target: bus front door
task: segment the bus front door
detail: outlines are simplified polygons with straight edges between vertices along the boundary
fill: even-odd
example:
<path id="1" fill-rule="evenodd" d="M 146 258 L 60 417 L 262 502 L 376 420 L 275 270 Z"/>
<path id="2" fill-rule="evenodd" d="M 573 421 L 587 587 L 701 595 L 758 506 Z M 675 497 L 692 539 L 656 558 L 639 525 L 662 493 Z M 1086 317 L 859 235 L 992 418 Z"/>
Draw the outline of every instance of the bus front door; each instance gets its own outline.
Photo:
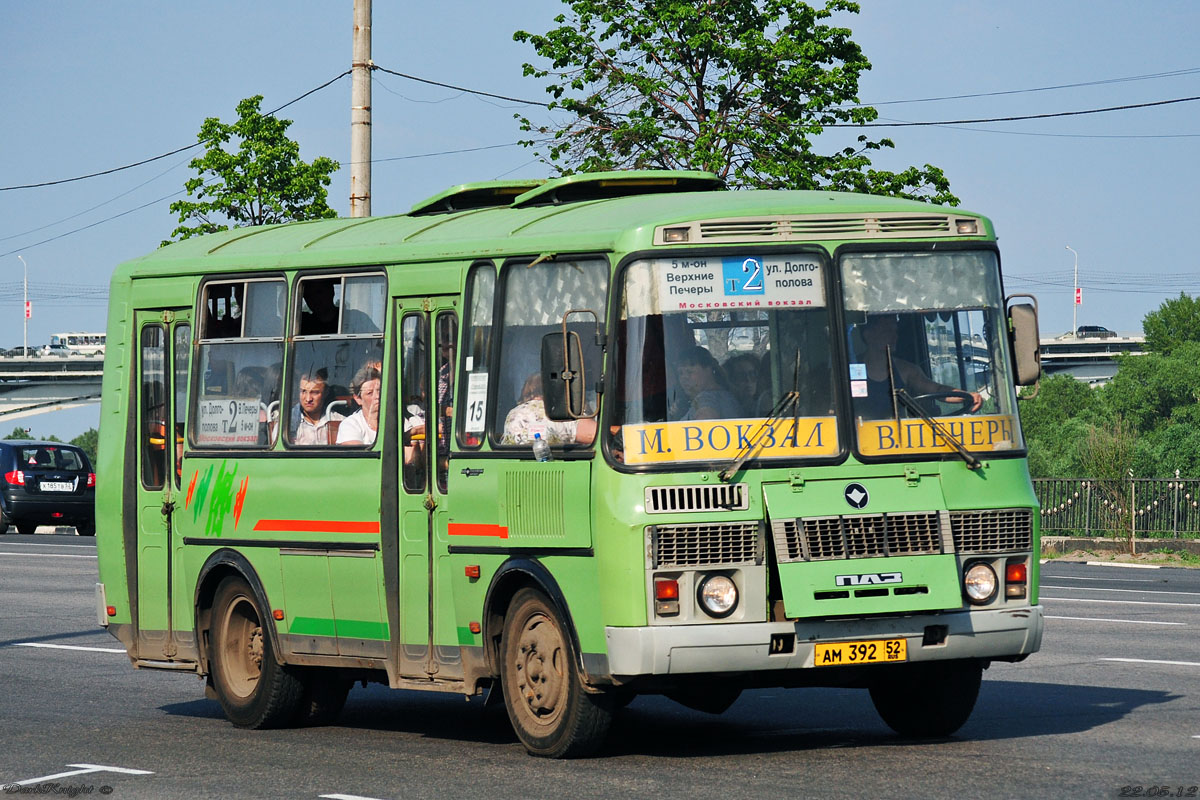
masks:
<path id="1" fill-rule="evenodd" d="M 458 322 L 455 297 L 404 298 L 397 302 L 396 316 L 399 333 L 397 375 L 401 458 L 399 462 L 399 571 L 400 671 L 404 675 L 451 680 L 462 678 L 462 664 L 454 632 L 453 599 L 448 581 L 437 576 L 446 568 L 446 546 L 439 546 L 435 531 L 445 531 L 449 507 L 447 491 Z"/>
<path id="2" fill-rule="evenodd" d="M 137 470 L 135 475 L 137 556 L 137 657 L 149 660 L 170 660 L 196 657 L 193 633 L 178 634 L 172 601 L 174 554 L 179 542 L 173 522 L 181 484 L 181 464 L 186 413 L 186 387 L 191 338 L 190 308 L 136 312 L 135 319 L 137 330 L 137 412 L 135 428 Z M 191 608 L 191 597 L 182 606 Z"/>

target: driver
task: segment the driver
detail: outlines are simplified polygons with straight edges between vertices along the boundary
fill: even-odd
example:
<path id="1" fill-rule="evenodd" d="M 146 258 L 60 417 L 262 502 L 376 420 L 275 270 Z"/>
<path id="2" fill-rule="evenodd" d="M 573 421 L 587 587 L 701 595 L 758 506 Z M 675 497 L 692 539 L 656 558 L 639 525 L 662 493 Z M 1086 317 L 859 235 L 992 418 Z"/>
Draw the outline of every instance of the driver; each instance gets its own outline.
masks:
<path id="1" fill-rule="evenodd" d="M 981 406 L 982 398 L 979 392 L 969 392 L 941 384 L 928 378 L 919 367 L 895 355 L 897 339 L 897 317 L 893 314 L 878 314 L 869 317 L 861 333 L 866 347 L 865 361 L 867 394 L 854 398 L 856 412 L 865 419 L 886 419 L 894 414 L 888 370 L 888 348 L 892 349 L 891 365 L 896 389 L 905 389 L 910 396 L 953 393 L 951 397 L 942 398 L 948 403 L 964 403 L 967 395 L 972 399 L 965 412 L 974 412 Z"/>

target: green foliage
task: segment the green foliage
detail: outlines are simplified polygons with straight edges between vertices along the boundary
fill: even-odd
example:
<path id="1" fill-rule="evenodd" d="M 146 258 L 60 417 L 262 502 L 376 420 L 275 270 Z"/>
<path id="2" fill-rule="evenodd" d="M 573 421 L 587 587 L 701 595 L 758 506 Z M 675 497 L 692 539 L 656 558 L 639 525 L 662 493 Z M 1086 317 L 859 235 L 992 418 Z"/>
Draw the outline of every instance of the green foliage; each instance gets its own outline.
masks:
<path id="1" fill-rule="evenodd" d="M 189 198 L 173 202 L 169 209 L 178 215 L 179 226 L 172 232 L 173 241 L 229 229 L 231 223 L 234 227 L 263 225 L 300 220 L 334 217 L 337 213 L 325 202 L 332 175 L 339 167 L 338 161 L 319 156 L 309 165 L 299 159 L 299 145 L 285 135 L 292 122 L 260 113 L 262 95 L 242 100 L 237 106 L 238 120 L 230 125 L 212 117 L 205 119 L 197 136 L 207 150 L 188 165 L 199 173 L 184 184 Z"/>
<path id="2" fill-rule="evenodd" d="M 1170 354 L 1186 342 L 1200 341 L 1200 299 L 1189 296 L 1181 292 L 1178 298 L 1165 301 L 1158 309 L 1145 315 L 1143 322 L 1143 329 L 1145 336 L 1145 346 L 1148 351 L 1166 354 Z"/>
<path id="3" fill-rule="evenodd" d="M 98 430 L 94 428 L 90 429 L 70 440 L 69 444 L 74 445 L 84 451 L 93 465 L 96 463 L 98 440 L 99 435 Z"/>
<path id="4" fill-rule="evenodd" d="M 872 168 L 868 153 L 895 146 L 891 140 L 858 136 L 856 144 L 827 154 L 817 152 L 813 142 L 829 125 L 865 123 L 877 119 L 876 109 L 857 105 L 858 79 L 871 66 L 847 28 L 826 24 L 835 12 L 858 13 L 858 5 L 850 0 L 830 0 L 820 9 L 795 0 L 564 0 L 571 11 L 554 18 L 558 26 L 542 36 L 519 30 L 513 39 L 530 43 L 547 68 L 524 64 L 524 74 L 549 81 L 550 107 L 569 113 L 568 122 L 545 126 L 518 115 L 523 130 L 552 140 L 543 158 L 565 173 L 633 168 L 694 169 L 716 172 L 732 186 L 803 189 L 836 189 L 891 195 L 957 205 L 943 171 L 928 164 L 895 173 Z"/>
<path id="5" fill-rule="evenodd" d="M 1139 432 L 1149 432 L 1159 430 L 1170 425 L 1200 422 L 1200 408 L 1196 407 L 1200 385 L 1200 342 L 1189 341 L 1178 344 L 1169 354 L 1154 353 L 1120 356 L 1118 360 L 1118 372 L 1111 382 L 1100 390 L 1101 401 L 1113 413 L 1130 421 Z"/>
<path id="6" fill-rule="evenodd" d="M 10 440 L 28 439 L 32 438 L 32 432 L 30 428 L 14 427 L 13 431 L 3 439 Z"/>

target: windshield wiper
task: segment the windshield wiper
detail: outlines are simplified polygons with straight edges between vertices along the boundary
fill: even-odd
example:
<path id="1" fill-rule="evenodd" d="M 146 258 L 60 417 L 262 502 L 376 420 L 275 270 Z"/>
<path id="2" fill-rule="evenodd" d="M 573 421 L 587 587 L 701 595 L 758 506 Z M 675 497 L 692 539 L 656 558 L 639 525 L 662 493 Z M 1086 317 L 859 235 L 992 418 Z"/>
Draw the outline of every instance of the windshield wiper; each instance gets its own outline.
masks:
<path id="1" fill-rule="evenodd" d="M 793 389 L 783 394 L 770 413 L 726 468 L 718 472 L 718 479 L 727 483 L 757 449 L 767 431 L 773 428 L 775 424 L 790 408 L 793 412 L 793 436 L 797 435 L 799 414 L 799 388 L 800 354 L 797 350 L 794 372 Z"/>
<path id="2" fill-rule="evenodd" d="M 931 426 L 937 435 L 941 436 L 964 461 L 971 470 L 979 469 L 982 463 L 956 439 L 948 432 L 944 426 L 931 416 L 902 388 L 896 388 L 890 345 L 886 352 L 890 387 L 892 391 L 893 401 L 893 412 L 895 417 L 897 442 L 900 436 L 900 426 L 899 403 Z"/>

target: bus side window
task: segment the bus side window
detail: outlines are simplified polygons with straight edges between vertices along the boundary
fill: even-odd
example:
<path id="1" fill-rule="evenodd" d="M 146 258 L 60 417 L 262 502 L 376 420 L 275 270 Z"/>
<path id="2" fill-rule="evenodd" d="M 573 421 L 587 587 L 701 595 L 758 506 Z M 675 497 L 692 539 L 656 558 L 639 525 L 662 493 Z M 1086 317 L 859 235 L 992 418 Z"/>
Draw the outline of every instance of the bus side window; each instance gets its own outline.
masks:
<path id="1" fill-rule="evenodd" d="M 311 277 L 301 276 L 296 285 L 291 342 L 290 370 L 286 384 L 288 393 L 281 418 L 285 423 L 285 445 L 301 447 L 336 445 L 346 423 L 362 433 L 360 408 L 351 387 L 364 368 L 373 367 L 378 375 L 382 373 L 384 312 L 387 289 L 385 274 L 371 273 L 363 275 L 332 276 L 323 274 Z"/>
<path id="2" fill-rule="evenodd" d="M 486 429 L 489 382 L 494 379 L 491 363 L 494 299 L 496 280 L 495 266 L 490 262 L 482 262 L 472 266 L 466 284 L 463 348 L 460 385 L 463 393 L 457 414 L 458 445 L 465 449 L 476 449 L 481 446 Z"/>
<path id="3" fill-rule="evenodd" d="M 191 441 L 197 447 L 234 448 L 270 448 L 277 438 L 282 376 L 286 284 L 281 277 L 230 281 L 210 281 L 203 285 L 201 307 L 205 314 L 201 325 L 195 368 L 197 384 L 193 423 L 190 427 Z"/>

